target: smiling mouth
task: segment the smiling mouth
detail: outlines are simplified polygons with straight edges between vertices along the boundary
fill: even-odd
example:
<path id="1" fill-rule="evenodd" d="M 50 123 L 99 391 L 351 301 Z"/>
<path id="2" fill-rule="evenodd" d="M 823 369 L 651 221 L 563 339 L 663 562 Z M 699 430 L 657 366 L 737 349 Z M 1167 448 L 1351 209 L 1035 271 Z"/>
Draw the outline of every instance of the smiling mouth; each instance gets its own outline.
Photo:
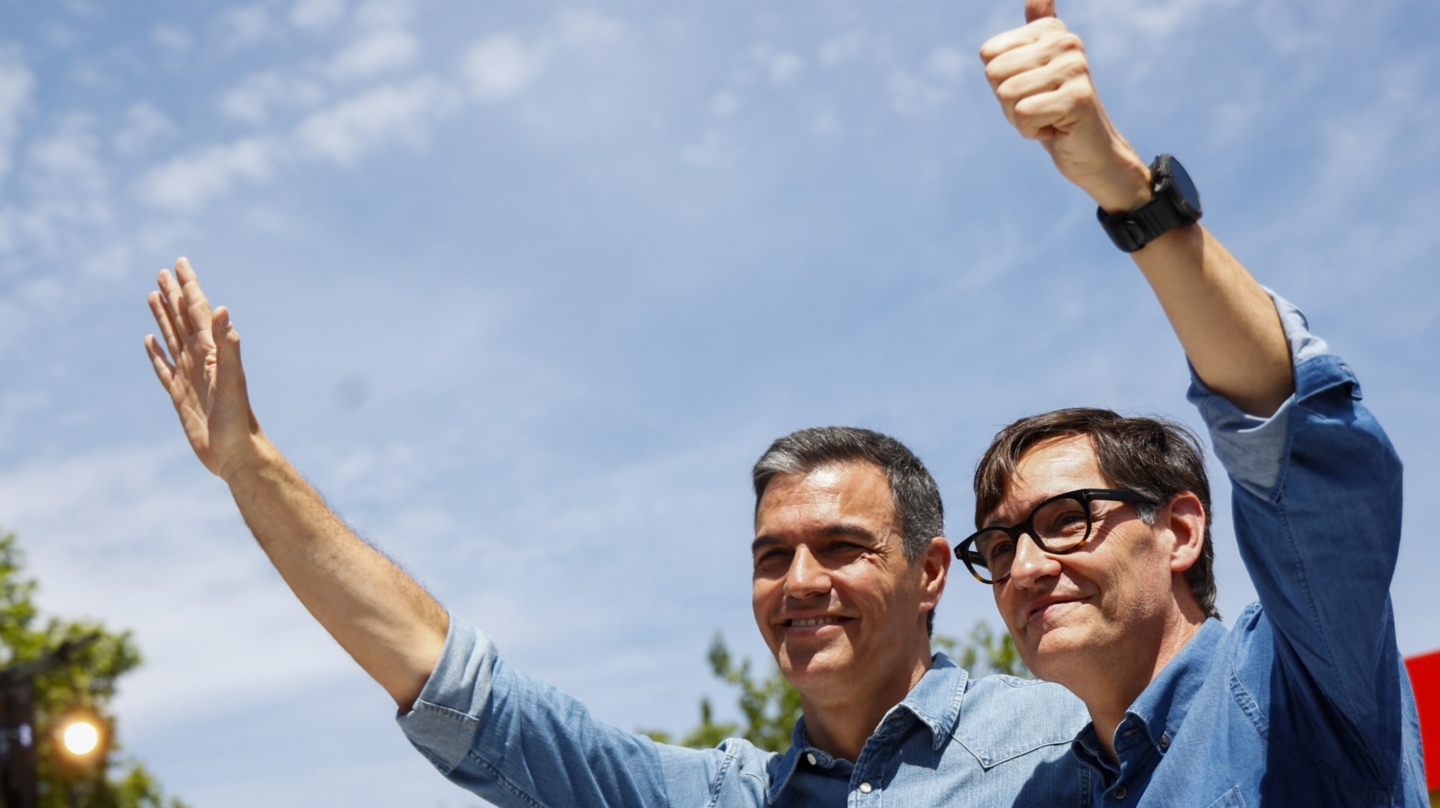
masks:
<path id="1" fill-rule="evenodd" d="M 1031 608 L 1026 615 L 1026 624 L 1029 625 L 1041 618 L 1053 607 L 1062 606 L 1078 603 L 1084 598 L 1066 598 L 1068 599 L 1050 600 Z"/>

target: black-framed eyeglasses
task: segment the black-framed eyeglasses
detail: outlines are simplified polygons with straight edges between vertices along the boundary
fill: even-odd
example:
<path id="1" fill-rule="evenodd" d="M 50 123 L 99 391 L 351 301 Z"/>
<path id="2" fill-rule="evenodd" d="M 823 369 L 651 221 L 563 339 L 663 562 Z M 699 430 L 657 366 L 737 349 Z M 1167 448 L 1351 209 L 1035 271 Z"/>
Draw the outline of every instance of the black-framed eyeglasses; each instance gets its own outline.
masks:
<path id="1" fill-rule="evenodd" d="M 962 541 L 955 550 L 956 557 L 963 562 L 976 579 L 987 584 L 1008 580 L 1021 536 L 1029 534 L 1042 551 L 1054 554 L 1065 554 L 1077 550 L 1090 536 L 1095 519 L 1090 502 L 1105 501 L 1158 504 L 1152 499 L 1129 489 L 1079 489 L 1049 498 L 1037 505 L 1022 523 L 1011 526 L 993 525 L 983 528 Z"/>

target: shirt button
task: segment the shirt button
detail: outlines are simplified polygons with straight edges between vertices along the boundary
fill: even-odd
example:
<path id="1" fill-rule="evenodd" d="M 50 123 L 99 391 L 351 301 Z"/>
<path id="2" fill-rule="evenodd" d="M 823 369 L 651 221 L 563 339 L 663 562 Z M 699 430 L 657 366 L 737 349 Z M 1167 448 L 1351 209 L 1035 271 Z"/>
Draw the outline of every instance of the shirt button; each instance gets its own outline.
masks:
<path id="1" fill-rule="evenodd" d="M 874 787 L 868 782 L 862 782 L 859 787 L 860 792 L 868 794 L 871 793 Z"/>
<path id="2" fill-rule="evenodd" d="M 1171 742 L 1170 736 L 1168 734 L 1162 734 L 1159 743 L 1161 750 L 1167 750 Z"/>
<path id="3" fill-rule="evenodd" d="M 1114 789 L 1114 798 L 1118 801 L 1123 801 L 1127 794 L 1127 790 L 1123 785 Z"/>
<path id="4" fill-rule="evenodd" d="M 806 759 L 810 765 L 817 765 L 818 762 L 816 756 L 812 753 L 806 753 Z"/>

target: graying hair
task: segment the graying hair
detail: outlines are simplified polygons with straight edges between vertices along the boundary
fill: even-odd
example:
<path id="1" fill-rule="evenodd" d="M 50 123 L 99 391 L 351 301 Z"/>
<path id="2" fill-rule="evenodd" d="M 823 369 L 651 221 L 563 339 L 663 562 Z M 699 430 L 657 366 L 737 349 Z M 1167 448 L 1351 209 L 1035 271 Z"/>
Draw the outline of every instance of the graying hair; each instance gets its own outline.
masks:
<path id="1" fill-rule="evenodd" d="M 776 440 L 757 461 L 752 471 L 757 513 L 761 499 L 771 479 L 780 474 L 806 474 L 822 466 L 850 462 L 871 462 L 885 472 L 902 532 L 902 549 L 907 559 L 914 561 L 923 554 L 932 538 L 944 535 L 943 505 L 939 489 L 931 475 L 915 454 L 894 438 L 863 428 L 833 426 L 799 430 Z"/>

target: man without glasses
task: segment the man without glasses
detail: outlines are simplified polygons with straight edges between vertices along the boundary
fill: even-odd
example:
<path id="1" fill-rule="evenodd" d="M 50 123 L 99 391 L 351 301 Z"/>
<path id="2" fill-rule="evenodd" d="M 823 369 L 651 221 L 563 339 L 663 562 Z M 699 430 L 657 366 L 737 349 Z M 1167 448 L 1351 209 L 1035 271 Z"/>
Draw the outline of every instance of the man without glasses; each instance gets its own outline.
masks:
<path id="1" fill-rule="evenodd" d="M 958 545 L 956 553 L 993 594 L 1025 663 L 1041 677 L 1064 684 L 1085 702 L 1093 722 L 1075 740 L 1074 753 L 1092 770 L 1094 804 L 1174 806 L 1426 806 L 1415 705 L 1397 647 L 1388 591 L 1398 551 L 1401 507 L 1401 465 L 1383 432 L 1361 403 L 1358 381 L 1287 302 L 1267 294 L 1199 224 L 1199 197 L 1178 161 L 1163 156 L 1148 168 L 1110 123 L 1091 83 L 1082 44 L 1054 15 L 1053 0 L 1030 0 L 1027 26 L 993 38 L 982 50 L 988 77 L 1010 122 L 1046 147 L 1060 172 L 1096 199 L 1102 225 L 1134 259 L 1161 302 L 1193 366 L 1191 400 L 1198 406 L 1233 484 L 1236 537 L 1260 598 L 1226 630 L 1215 612 L 1208 485 L 1198 440 L 1176 424 L 1088 409 L 1064 410 L 1022 419 L 997 434 L 975 472 L 977 532 Z"/>

